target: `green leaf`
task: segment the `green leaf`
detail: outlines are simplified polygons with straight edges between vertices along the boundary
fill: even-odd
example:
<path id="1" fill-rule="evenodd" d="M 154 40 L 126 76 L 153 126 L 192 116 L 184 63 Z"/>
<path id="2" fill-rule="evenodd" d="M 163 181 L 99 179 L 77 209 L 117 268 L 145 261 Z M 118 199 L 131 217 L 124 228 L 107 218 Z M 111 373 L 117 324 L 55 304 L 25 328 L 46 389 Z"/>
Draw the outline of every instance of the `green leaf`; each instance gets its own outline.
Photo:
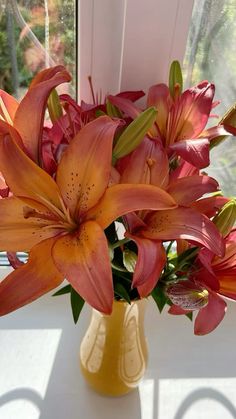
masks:
<path id="1" fill-rule="evenodd" d="M 95 111 L 95 115 L 98 119 L 98 117 L 106 115 L 106 113 L 99 109 Z"/>
<path id="2" fill-rule="evenodd" d="M 71 300 L 71 305 L 74 322 L 76 324 L 79 318 L 80 314 L 85 302 L 83 298 L 71 287 L 71 297 L 70 302 Z"/>
<path id="3" fill-rule="evenodd" d="M 186 317 L 190 319 L 191 322 L 193 319 L 193 312 L 189 312 L 191 313 L 187 313 L 186 316 Z"/>
<path id="4" fill-rule="evenodd" d="M 160 313 L 161 313 L 168 299 L 166 295 L 164 294 L 163 289 L 159 286 L 158 286 L 154 288 L 151 294 L 155 302 L 156 303 Z"/>
<path id="5" fill-rule="evenodd" d="M 111 118 L 115 117 L 116 118 L 122 118 L 122 115 L 118 108 L 115 106 L 107 99 L 106 106 L 107 113 Z"/>
<path id="6" fill-rule="evenodd" d="M 52 295 L 54 298 L 54 296 L 58 296 L 72 292 L 71 291 L 71 285 L 67 285 L 65 286 Z"/>
<path id="7" fill-rule="evenodd" d="M 169 77 L 169 89 L 172 97 L 174 98 L 176 94 L 176 85 L 180 86 L 179 87 L 179 94 L 181 94 L 183 89 L 183 80 L 181 68 L 180 63 L 177 61 L 173 61 L 170 68 Z"/>
<path id="8" fill-rule="evenodd" d="M 122 133 L 118 139 L 113 150 L 113 162 L 122 157 L 130 153 L 137 148 L 142 141 L 144 137 L 152 126 L 155 120 L 157 115 L 157 110 L 153 107 L 151 107 L 146 110 L 138 115 L 128 126 Z"/>
<path id="9" fill-rule="evenodd" d="M 130 305 L 131 301 L 129 295 L 126 289 L 122 284 L 118 283 L 117 282 L 114 286 L 114 290 L 116 295 L 128 302 Z"/>

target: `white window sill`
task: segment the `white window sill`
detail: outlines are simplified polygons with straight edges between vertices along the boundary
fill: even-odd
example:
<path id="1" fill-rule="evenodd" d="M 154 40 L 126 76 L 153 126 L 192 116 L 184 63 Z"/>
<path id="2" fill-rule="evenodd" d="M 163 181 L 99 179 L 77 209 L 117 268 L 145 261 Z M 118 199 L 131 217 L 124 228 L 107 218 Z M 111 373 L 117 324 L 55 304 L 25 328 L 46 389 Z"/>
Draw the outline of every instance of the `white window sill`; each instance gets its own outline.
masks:
<path id="1" fill-rule="evenodd" d="M 183 418 L 194 419 L 229 419 L 236 416 L 236 377 L 235 354 L 236 341 L 235 326 L 236 305 L 230 304 L 225 320 L 215 332 L 205 337 L 195 337 L 192 332 L 192 323 L 187 319 L 158 313 L 154 303 L 150 302 L 146 315 L 146 333 L 149 344 L 149 366 L 144 379 L 138 390 L 124 397 L 116 399 L 101 397 L 87 387 L 80 373 L 78 362 L 78 353 L 81 339 L 89 322 L 90 310 L 86 306 L 77 326 L 73 325 L 68 295 L 54 298 L 48 295 L 32 304 L 0 319 L 0 334 L 1 338 L 0 353 L 0 419 L 9 419 L 15 417 L 19 419 L 76 419 L 80 418 L 97 419 L 117 419 L 121 417 L 125 419 L 179 419 Z"/>

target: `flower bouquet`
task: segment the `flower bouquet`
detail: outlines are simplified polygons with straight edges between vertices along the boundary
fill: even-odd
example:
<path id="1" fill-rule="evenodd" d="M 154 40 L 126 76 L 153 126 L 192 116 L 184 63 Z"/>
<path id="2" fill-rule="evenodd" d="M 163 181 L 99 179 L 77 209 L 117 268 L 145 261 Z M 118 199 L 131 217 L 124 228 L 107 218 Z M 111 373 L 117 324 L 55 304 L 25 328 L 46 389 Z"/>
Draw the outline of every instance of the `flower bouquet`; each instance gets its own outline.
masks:
<path id="1" fill-rule="evenodd" d="M 106 96 L 104 103 L 98 103 L 93 91 L 94 104 L 77 103 L 67 94 L 57 95 L 56 86 L 71 80 L 68 72 L 61 66 L 43 70 L 34 79 L 21 103 L 4 91 L 0 91 L 0 170 L 1 174 L 0 225 L 0 249 L 6 252 L 14 269 L 0 284 L 0 314 L 4 315 L 29 303 L 61 285 L 55 295 L 70 293 L 74 319 L 76 322 L 85 301 L 99 312 L 111 315 L 114 300 L 130 302 L 152 296 L 160 311 L 168 304 L 170 314 L 186 314 L 190 319 L 195 312 L 194 334 L 202 335 L 213 331 L 225 316 L 227 298 L 236 299 L 236 232 L 233 228 L 236 217 L 236 204 L 234 199 L 223 196 L 216 180 L 206 174 L 205 169 L 209 164 L 210 149 L 235 132 L 236 117 L 234 106 L 214 127 L 206 128 L 213 107 L 214 85 L 206 81 L 182 92 L 182 76 L 179 62 L 173 62 L 170 69 L 169 85 L 157 84 L 149 89 L 145 109 L 134 103 L 145 95 L 142 91 L 120 93 Z M 22 262 L 16 254 L 20 251 L 26 253 L 26 261 Z"/>

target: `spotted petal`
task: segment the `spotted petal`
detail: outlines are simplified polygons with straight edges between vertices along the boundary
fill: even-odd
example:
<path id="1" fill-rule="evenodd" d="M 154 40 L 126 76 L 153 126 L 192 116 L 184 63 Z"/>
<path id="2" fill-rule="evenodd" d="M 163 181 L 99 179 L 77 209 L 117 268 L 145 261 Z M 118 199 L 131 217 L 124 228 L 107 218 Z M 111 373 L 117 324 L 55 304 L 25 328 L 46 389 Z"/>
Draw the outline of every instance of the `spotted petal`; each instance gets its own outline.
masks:
<path id="1" fill-rule="evenodd" d="M 29 251 L 33 246 L 47 238 L 52 237 L 60 233 L 61 229 L 54 227 L 55 221 L 50 221 L 29 216 L 30 212 L 33 213 L 34 209 L 25 203 L 18 199 L 11 196 L 10 198 L 0 199 L 0 249 L 7 251 Z M 47 215 L 47 208 L 44 208 L 45 215 Z M 42 208 L 40 208 L 40 212 L 42 213 Z"/>
<path id="2" fill-rule="evenodd" d="M 107 314 L 111 314 L 113 300 L 114 296 L 112 278 L 107 240 L 101 227 L 95 221 L 89 221 L 82 224 L 80 228 L 76 233 L 63 236 L 57 240 L 53 248 L 53 259 L 59 271 L 63 274 L 73 287 L 90 305 L 98 310 Z"/>
<path id="3" fill-rule="evenodd" d="M 64 153 L 58 167 L 57 176 L 57 183 L 60 189 L 65 203 L 70 209 L 72 214 L 74 214 L 78 217 L 82 215 L 97 203 L 103 194 L 108 184 L 111 170 L 111 165 L 112 143 L 114 134 L 119 122 L 115 122 L 110 118 L 106 116 L 97 119 L 83 127 L 76 137 L 71 141 L 69 146 Z"/>
<path id="4" fill-rule="evenodd" d="M 165 240 L 186 239 L 200 244 L 213 251 L 212 252 L 221 256 L 224 254 L 224 243 L 222 238 L 215 225 L 205 216 L 191 209 L 180 207 L 169 211 L 156 211 L 151 214 L 144 220 L 148 226 L 140 231 L 142 235 L 147 238 L 159 240 Z"/>
<path id="5" fill-rule="evenodd" d="M 86 218 L 95 220 L 104 228 L 108 227 L 112 221 L 116 220 L 117 218 L 130 212 L 146 209 L 154 209 L 152 210 L 163 209 L 176 208 L 176 203 L 170 195 L 160 188 L 155 186 L 149 185 L 127 184 L 117 184 L 119 185 L 114 185 L 107 189 L 103 197 L 98 204 L 87 213 Z"/>

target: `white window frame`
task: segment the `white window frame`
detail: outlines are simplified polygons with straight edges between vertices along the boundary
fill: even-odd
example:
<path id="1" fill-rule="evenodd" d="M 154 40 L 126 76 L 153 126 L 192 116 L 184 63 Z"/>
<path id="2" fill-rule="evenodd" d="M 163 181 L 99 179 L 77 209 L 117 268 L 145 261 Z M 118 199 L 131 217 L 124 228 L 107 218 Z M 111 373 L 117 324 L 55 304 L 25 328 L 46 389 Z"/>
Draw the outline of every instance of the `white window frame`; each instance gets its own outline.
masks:
<path id="1" fill-rule="evenodd" d="M 158 82 L 166 82 L 169 66 L 172 60 L 177 59 L 182 62 L 184 56 L 194 0 L 79 0 L 78 15 L 79 30 L 78 41 L 78 84 L 79 98 L 91 102 L 91 97 L 87 77 L 91 74 L 95 90 L 99 93 L 101 88 L 103 96 L 108 92 L 114 94 L 122 90 L 138 90 L 142 89 L 146 91 L 149 86 Z"/>

